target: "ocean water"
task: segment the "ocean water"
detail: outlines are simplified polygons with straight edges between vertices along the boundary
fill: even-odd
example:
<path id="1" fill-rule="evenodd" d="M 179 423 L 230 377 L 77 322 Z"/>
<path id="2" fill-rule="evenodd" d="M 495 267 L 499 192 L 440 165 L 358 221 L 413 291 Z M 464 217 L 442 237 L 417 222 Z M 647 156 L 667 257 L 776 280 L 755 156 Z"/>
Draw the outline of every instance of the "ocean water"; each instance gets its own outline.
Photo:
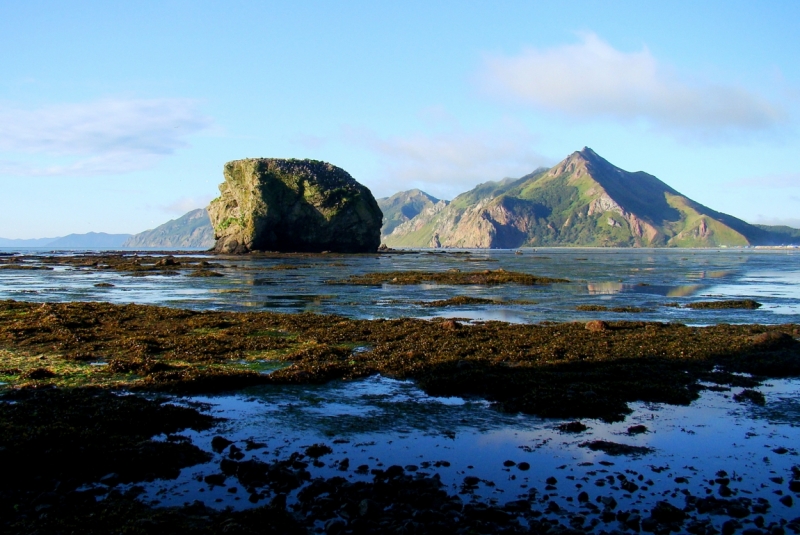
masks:
<path id="1" fill-rule="evenodd" d="M 800 497 L 787 490 L 793 467 L 800 465 L 800 380 L 775 380 L 759 388 L 768 402 L 762 407 L 732 400 L 737 391 L 705 391 L 690 407 L 639 403 L 622 423 L 582 420 L 589 428 L 579 435 L 558 431 L 561 420 L 501 413 L 481 399 L 439 398 L 426 395 L 412 382 L 373 377 L 357 381 L 310 385 L 256 388 L 232 394 L 174 399 L 227 419 L 209 432 L 183 432 L 194 444 L 210 452 L 212 437 L 222 435 L 238 444 L 247 457 L 267 461 L 283 460 L 310 445 L 324 442 L 334 451 L 308 467 L 314 477 L 342 476 L 354 481 L 372 479 L 355 468 L 379 469 L 398 464 L 415 473 L 439 474 L 448 491 L 466 500 L 501 504 L 532 495 L 544 509 L 551 500 L 572 514 L 586 511 L 574 497 L 584 490 L 593 504 L 613 496 L 621 510 L 649 511 L 661 499 L 683 508 L 686 492 L 696 496 L 720 496 L 719 473 L 726 472 L 732 497 L 768 501 L 767 522 L 800 517 Z M 99 301 L 153 304 L 201 310 L 312 312 L 360 318 L 429 317 L 436 315 L 470 319 L 524 322 L 634 319 L 702 325 L 721 323 L 800 323 L 800 250 L 724 250 L 523 249 L 521 255 L 511 251 L 424 251 L 413 254 L 216 259 L 221 278 L 149 275 L 140 277 L 68 267 L 45 271 L 0 270 L 0 298 L 33 301 Z M 406 270 L 444 271 L 453 269 L 520 271 L 537 275 L 570 279 L 568 283 L 527 287 L 512 285 L 490 286 L 400 285 L 356 286 L 328 284 L 353 274 Z M 180 505 L 198 500 L 215 507 L 252 508 L 247 492 L 231 477 L 221 487 L 202 483 L 203 476 L 219 472 L 221 453 L 208 463 L 183 470 L 178 479 L 148 483 L 140 499 L 156 505 Z M 695 301 L 751 298 L 763 304 L 758 310 L 694 310 L 681 306 Z M 593 439 L 651 448 L 647 454 L 614 456 L 585 447 Z M 460 295 L 496 299 L 500 304 L 441 308 L 424 307 L 421 303 Z M 644 308 L 638 313 L 580 312 L 577 305 Z M 478 485 L 464 486 L 466 476 L 478 477 Z M 627 429 L 642 424 L 647 431 L 636 435 Z M 710 518 L 719 529 L 727 516 Z M 264 445 L 247 451 L 247 441 Z M 787 495 L 795 496 L 791 504 L 779 501 Z M 114 284 L 109 288 L 94 287 L 100 282 Z M 635 483 L 623 488 L 621 477 Z M 347 457 L 349 470 L 339 469 Z"/>
<path id="2" fill-rule="evenodd" d="M 552 248 L 548 249 L 523 249 L 521 255 L 509 250 L 425 251 L 412 254 L 347 256 L 329 255 L 311 257 L 207 259 L 222 265 L 213 269 L 225 276 L 217 278 L 153 275 L 132 277 L 127 274 L 61 266 L 51 270 L 0 270 L 0 298 L 30 301 L 100 301 L 162 305 L 201 310 L 311 312 L 369 319 L 380 318 L 444 316 L 529 323 L 545 321 L 585 321 L 589 319 L 630 319 L 684 323 L 696 325 L 723 323 L 800 323 L 800 250 L 709 249 L 705 250 L 579 249 Z M 495 286 L 402 285 L 354 286 L 328 284 L 353 274 L 404 270 L 445 271 L 453 269 L 464 271 L 501 269 L 567 279 L 571 282 L 538 286 L 499 285 Z M 697 300 L 753 298 L 764 305 L 759 310 L 695 310 L 666 305 L 683 305 Z M 495 299 L 499 304 L 439 308 L 423 307 L 422 303 L 461 295 Z M 581 312 L 575 307 L 588 304 L 615 307 L 630 306 L 644 309 L 639 313 Z M 113 283 L 111 288 L 94 287 L 98 283 Z"/>

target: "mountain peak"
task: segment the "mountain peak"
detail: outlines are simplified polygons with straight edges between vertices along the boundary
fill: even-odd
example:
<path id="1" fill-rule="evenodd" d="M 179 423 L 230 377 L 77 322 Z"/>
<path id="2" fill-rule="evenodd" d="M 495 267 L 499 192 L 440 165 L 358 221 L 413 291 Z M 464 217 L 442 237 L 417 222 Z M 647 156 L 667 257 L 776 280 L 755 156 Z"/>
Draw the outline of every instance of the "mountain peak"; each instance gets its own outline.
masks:
<path id="1" fill-rule="evenodd" d="M 544 173 L 535 172 L 509 184 L 489 182 L 459 196 L 449 205 L 420 214 L 386 237 L 388 246 L 483 247 L 514 248 L 524 246 L 582 245 L 587 246 L 686 246 L 743 245 L 755 243 L 764 239 L 765 232 L 733 217 L 714 211 L 686 197 L 654 176 L 644 172 L 628 172 L 612 164 L 587 146 L 569 156 Z"/>

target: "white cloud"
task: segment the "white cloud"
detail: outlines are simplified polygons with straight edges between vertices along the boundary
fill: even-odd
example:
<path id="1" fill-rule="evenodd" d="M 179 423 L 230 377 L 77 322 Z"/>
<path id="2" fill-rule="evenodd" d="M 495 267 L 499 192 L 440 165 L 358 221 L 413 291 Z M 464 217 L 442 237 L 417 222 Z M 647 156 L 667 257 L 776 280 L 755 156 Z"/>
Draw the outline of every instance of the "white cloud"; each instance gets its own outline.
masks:
<path id="1" fill-rule="evenodd" d="M 531 134 L 514 124 L 503 124 L 492 129 L 469 131 L 457 126 L 449 128 L 445 131 L 431 134 L 417 133 L 406 136 L 381 137 L 373 131 L 351 129 L 344 134 L 347 139 L 367 148 L 377 156 L 380 169 L 380 178 L 371 181 L 370 186 L 377 196 L 390 195 L 402 190 L 418 188 L 440 198 L 450 199 L 482 182 L 510 177 L 519 177 L 548 162 L 532 148 L 535 140 Z"/>
<path id="2" fill-rule="evenodd" d="M 183 99 L 106 99 L 88 103 L 54 105 L 36 109 L 22 109 L 0 105 L 0 150 L 8 156 L 0 164 L 0 173 L 31 176 L 118 174 L 146 168 L 179 149 L 188 146 L 187 137 L 210 126 L 211 120 L 199 113 L 197 101 Z"/>
<path id="3" fill-rule="evenodd" d="M 703 136 L 714 136 L 772 129 L 785 119 L 785 111 L 761 96 L 741 87 L 683 79 L 659 62 L 646 47 L 637 52 L 620 52 L 594 34 L 582 34 L 580 43 L 547 49 L 529 48 L 514 56 L 487 55 L 479 74 L 480 83 L 494 95 L 579 118 L 603 118 L 626 121 L 644 120 L 655 128 Z"/>
<path id="4" fill-rule="evenodd" d="M 786 174 L 768 175 L 760 177 L 744 178 L 729 183 L 733 186 L 740 187 L 747 187 L 763 189 L 773 189 L 796 188 L 800 188 L 800 174 L 794 173 L 792 174 Z"/>
<path id="5" fill-rule="evenodd" d="M 161 207 L 163 211 L 174 214 L 182 215 L 188 212 L 200 208 L 206 208 L 214 196 L 210 195 L 202 195 L 200 196 L 183 197 Z"/>

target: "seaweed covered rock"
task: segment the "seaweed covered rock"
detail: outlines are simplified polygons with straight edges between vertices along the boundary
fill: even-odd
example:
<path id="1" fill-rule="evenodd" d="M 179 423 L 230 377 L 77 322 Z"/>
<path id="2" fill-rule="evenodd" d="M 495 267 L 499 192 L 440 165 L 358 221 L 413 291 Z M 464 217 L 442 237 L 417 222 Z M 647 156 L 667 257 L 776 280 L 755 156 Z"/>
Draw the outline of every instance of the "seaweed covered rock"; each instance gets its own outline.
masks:
<path id="1" fill-rule="evenodd" d="M 326 251 L 351 253 L 376 251 L 380 243 L 382 212 L 370 191 L 356 181 L 344 170 L 325 162 L 309 160 L 259 158 L 231 161 L 224 165 L 224 181 L 220 186 L 221 195 L 209 204 L 208 211 L 217 241 L 215 251 L 223 253 L 242 253 L 261 250 L 292 252 L 317 252 Z"/>

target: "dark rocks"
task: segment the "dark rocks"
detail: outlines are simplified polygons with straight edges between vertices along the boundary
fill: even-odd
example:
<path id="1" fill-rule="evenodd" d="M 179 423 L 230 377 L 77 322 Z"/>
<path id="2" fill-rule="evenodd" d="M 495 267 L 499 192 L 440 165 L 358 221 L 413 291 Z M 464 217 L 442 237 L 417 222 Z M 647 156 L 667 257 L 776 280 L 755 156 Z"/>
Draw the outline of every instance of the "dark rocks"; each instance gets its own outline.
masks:
<path id="1" fill-rule="evenodd" d="M 212 450 L 216 452 L 216 453 L 220 453 L 224 451 L 229 445 L 233 444 L 233 442 L 221 436 L 216 436 L 212 438 L 211 444 Z"/>
<path id="2" fill-rule="evenodd" d="M 766 402 L 765 396 L 760 392 L 756 390 L 750 389 L 745 389 L 740 392 L 734 395 L 734 400 L 738 402 L 751 402 L 757 405 L 764 406 Z"/>
<path id="3" fill-rule="evenodd" d="M 562 432 L 569 433 L 579 433 L 587 430 L 588 428 L 586 425 L 579 421 L 571 421 L 573 422 L 563 423 L 558 425 L 557 429 Z"/>
<path id="4" fill-rule="evenodd" d="M 750 299 L 745 299 L 743 300 L 730 300 L 710 301 L 690 303 L 686 305 L 687 308 L 698 309 L 756 309 L 762 306 L 760 303 Z"/>
<path id="5" fill-rule="evenodd" d="M 204 482 L 208 483 L 209 485 L 224 486 L 227 476 L 222 473 L 217 474 L 212 474 L 208 475 L 203 478 Z"/>
<path id="6" fill-rule="evenodd" d="M 34 368 L 22 374 L 23 379 L 24 378 L 36 380 L 46 379 L 56 377 L 56 374 L 51 370 L 47 368 L 39 367 L 38 368 Z"/>
<path id="7" fill-rule="evenodd" d="M 609 329 L 609 326 L 607 322 L 600 320 L 592 320 L 585 324 L 585 330 L 596 332 L 605 331 Z"/>
<path id="8" fill-rule="evenodd" d="M 603 440 L 597 440 L 593 441 L 580 443 L 578 447 L 586 447 L 593 451 L 602 451 L 607 454 L 613 456 L 628 455 L 635 456 L 648 454 L 654 451 L 652 448 L 640 446 L 636 446 L 621 444 Z"/>
<path id="9" fill-rule="evenodd" d="M 208 212 L 217 239 L 215 250 L 224 253 L 243 253 L 251 251 L 297 251 L 320 252 L 324 251 L 350 253 L 378 251 L 382 213 L 370 191 L 356 181 L 344 170 L 327 163 L 313 160 L 262 159 L 233 160 L 224 165 L 225 182 L 220 185 L 221 196 L 210 203 Z"/>
<path id="10" fill-rule="evenodd" d="M 325 444 L 319 443 L 310 446 L 306 448 L 305 453 L 307 456 L 316 459 L 322 456 L 332 453 L 333 451 L 330 447 Z"/>
<path id="11" fill-rule="evenodd" d="M 684 521 L 686 517 L 686 513 L 681 509 L 665 501 L 658 501 L 651 512 L 651 517 L 660 523 L 670 523 L 677 522 L 679 523 Z"/>
<path id="12" fill-rule="evenodd" d="M 633 425 L 635 426 L 630 426 L 627 430 L 627 434 L 630 435 L 642 434 L 647 432 L 648 428 L 644 425 Z"/>

